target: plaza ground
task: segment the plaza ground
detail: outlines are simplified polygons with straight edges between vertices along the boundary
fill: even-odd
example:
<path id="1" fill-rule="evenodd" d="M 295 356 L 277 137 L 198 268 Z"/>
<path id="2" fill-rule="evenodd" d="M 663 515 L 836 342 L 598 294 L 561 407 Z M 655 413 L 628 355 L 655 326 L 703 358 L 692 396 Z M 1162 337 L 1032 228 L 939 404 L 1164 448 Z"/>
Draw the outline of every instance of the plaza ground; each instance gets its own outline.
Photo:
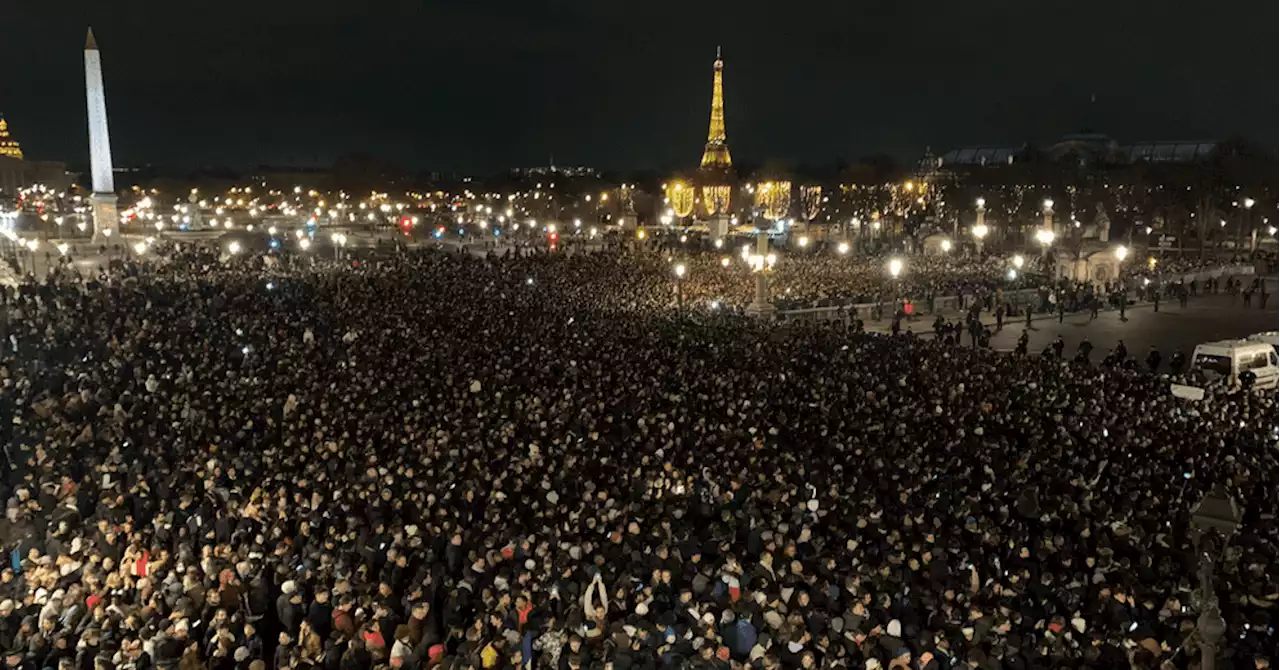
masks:
<path id="1" fill-rule="evenodd" d="M 1167 357 L 1179 348 L 1189 355 L 1197 344 L 1210 341 L 1245 337 L 1252 334 L 1280 329 L 1280 310 L 1275 299 L 1271 299 L 1265 309 L 1260 310 L 1256 294 L 1251 308 L 1244 308 L 1240 298 L 1219 294 L 1190 299 L 1186 308 L 1179 307 L 1177 301 L 1162 301 L 1158 313 L 1149 305 L 1136 306 L 1126 310 L 1127 321 L 1122 321 L 1117 311 L 1102 311 L 1098 318 L 1091 320 L 1088 312 L 1068 314 L 1060 324 L 1056 314 L 1051 317 L 1037 315 L 1029 332 L 1028 353 L 1037 354 L 1059 337 L 1064 338 L 1066 355 L 1073 355 L 1079 343 L 1087 337 L 1094 346 L 1093 360 L 1099 360 L 1122 339 L 1131 355 L 1141 357 L 1153 345 Z M 1005 320 L 1004 329 L 992 336 L 991 347 L 998 350 L 1013 350 L 1025 326 L 1025 319 Z M 932 318 L 925 316 L 909 324 L 914 333 L 932 335 Z M 883 330 L 888 328 L 886 320 L 880 324 L 868 324 L 869 329 Z M 984 314 L 984 322 L 994 323 L 989 314 Z M 970 344 L 967 333 L 963 343 Z"/>

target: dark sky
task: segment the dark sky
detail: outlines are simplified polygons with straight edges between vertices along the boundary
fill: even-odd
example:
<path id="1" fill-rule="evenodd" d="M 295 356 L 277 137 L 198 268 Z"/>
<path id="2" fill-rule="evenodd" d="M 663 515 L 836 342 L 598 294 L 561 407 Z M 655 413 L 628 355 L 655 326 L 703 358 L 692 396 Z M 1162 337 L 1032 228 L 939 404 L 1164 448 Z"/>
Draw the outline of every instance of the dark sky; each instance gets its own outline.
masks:
<path id="1" fill-rule="evenodd" d="M 881 1 L 837 0 L 735 0 L 731 2 L 587 0 L 316 1 L 23 0 L 5 3 L 0 28 L 0 108 L 31 158 L 87 162 L 82 53 L 85 25 L 92 24 L 102 49 L 115 164 L 326 164 L 346 150 L 366 150 L 412 167 L 466 172 L 545 164 L 552 152 L 558 164 L 587 164 L 606 169 L 689 167 L 696 164 L 706 132 L 714 48 L 724 45 L 728 138 L 736 159 L 822 162 L 884 151 L 904 158 L 954 146 L 1048 140 L 1090 126 L 1121 141 L 1214 138 L 1242 134 L 1275 151 L 1278 119 L 1277 4 L 1274 0 Z"/>

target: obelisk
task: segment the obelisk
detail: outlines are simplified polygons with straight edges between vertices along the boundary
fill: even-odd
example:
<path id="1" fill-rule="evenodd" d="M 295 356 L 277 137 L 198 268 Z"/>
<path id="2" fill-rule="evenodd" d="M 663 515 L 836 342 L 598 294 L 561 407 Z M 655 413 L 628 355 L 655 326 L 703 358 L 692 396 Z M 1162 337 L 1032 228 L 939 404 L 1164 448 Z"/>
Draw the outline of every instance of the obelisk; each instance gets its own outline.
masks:
<path id="1" fill-rule="evenodd" d="M 115 193 L 100 52 L 91 28 L 89 27 L 84 52 L 92 182 L 93 192 L 91 196 L 93 220 L 93 243 L 98 244 L 106 243 L 116 232 L 119 221 L 117 210 L 117 197 Z"/>

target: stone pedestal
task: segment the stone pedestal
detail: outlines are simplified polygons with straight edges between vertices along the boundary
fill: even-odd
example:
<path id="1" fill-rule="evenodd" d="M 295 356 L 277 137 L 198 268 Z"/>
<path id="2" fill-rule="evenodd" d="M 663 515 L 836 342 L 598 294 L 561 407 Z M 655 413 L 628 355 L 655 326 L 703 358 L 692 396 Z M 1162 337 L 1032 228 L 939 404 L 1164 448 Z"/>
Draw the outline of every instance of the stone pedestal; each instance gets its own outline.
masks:
<path id="1" fill-rule="evenodd" d="M 757 272 L 755 279 L 756 288 L 754 300 L 746 307 L 745 312 L 750 316 L 761 318 L 768 320 L 773 319 L 776 313 L 776 308 L 769 300 L 768 275 L 763 272 Z"/>
<path id="2" fill-rule="evenodd" d="M 99 193 L 95 192 L 91 196 L 93 227 L 92 244 L 97 245 L 110 244 L 118 233 L 119 216 L 117 210 L 117 196 L 113 193 Z"/>
<path id="3" fill-rule="evenodd" d="M 729 234 L 730 221 L 730 217 L 724 214 L 720 214 L 710 218 L 707 223 L 710 236 L 713 241 L 727 238 Z"/>

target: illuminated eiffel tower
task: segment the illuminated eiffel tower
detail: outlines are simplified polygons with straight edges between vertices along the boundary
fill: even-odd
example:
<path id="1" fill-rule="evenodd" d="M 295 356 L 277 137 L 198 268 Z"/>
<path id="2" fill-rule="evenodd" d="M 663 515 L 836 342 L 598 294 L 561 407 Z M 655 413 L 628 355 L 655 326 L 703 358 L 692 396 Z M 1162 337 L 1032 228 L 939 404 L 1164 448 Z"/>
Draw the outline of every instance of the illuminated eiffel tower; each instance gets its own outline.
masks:
<path id="1" fill-rule="evenodd" d="M 714 63 L 713 93 L 708 136 L 701 162 L 701 169 L 706 170 L 718 170 L 727 171 L 731 168 L 732 164 L 726 136 L 724 116 L 724 106 L 722 88 L 722 76 L 723 62 L 718 46 L 717 51 L 717 57 Z"/>

